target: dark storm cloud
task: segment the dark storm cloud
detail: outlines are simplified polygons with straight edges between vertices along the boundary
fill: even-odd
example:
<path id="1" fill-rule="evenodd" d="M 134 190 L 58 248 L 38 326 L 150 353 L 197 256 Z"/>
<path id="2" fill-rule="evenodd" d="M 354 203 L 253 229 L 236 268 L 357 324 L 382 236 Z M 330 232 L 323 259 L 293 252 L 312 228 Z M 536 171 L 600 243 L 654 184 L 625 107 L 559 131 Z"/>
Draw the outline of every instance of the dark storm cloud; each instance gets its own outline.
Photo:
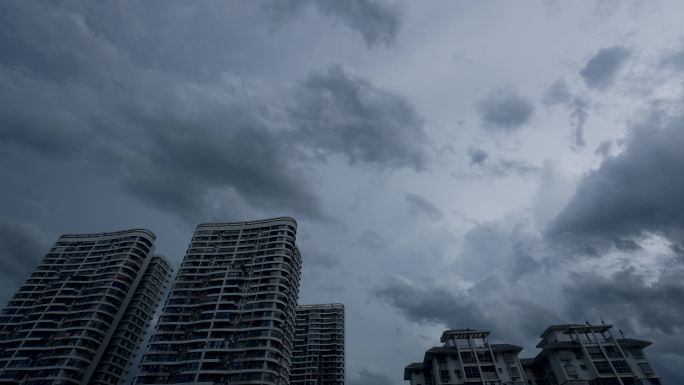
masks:
<path id="1" fill-rule="evenodd" d="M 417 194 L 409 193 L 405 193 L 404 197 L 408 204 L 409 204 L 410 212 L 415 215 L 421 215 L 433 220 L 437 220 L 442 218 L 442 212 L 425 198 Z"/>
<path id="2" fill-rule="evenodd" d="M 341 65 L 333 65 L 325 73 L 318 72 L 312 73 L 301 86 L 289 111 L 294 127 L 294 136 L 301 143 L 309 147 L 319 156 L 323 156 L 335 154 L 344 156 L 351 163 L 364 163 L 380 167 L 408 167 L 418 171 L 423 169 L 427 166 L 429 146 L 422 119 L 409 101 L 400 95 L 373 85 L 369 80 L 354 74 Z"/>
<path id="3" fill-rule="evenodd" d="M 645 232 L 658 233 L 675 240 L 681 239 L 684 229 L 684 174 L 681 169 L 684 165 L 684 116 L 671 117 L 655 112 L 634 128 L 623 152 L 619 155 L 605 159 L 599 169 L 588 174 L 579 183 L 576 193 L 567 206 L 549 226 L 548 235 L 554 240 L 580 237 L 586 246 L 591 239 L 611 241 L 616 238 L 627 238 L 641 235 Z"/>
<path id="4" fill-rule="evenodd" d="M 435 285 L 429 286 L 417 286 L 405 279 L 395 278 L 372 290 L 371 295 L 376 299 L 396 309 L 409 320 L 418 323 L 438 324 L 448 328 L 472 328 L 491 331 L 496 335 L 505 336 L 513 341 L 521 341 L 536 336 L 545 326 L 559 320 L 553 313 L 531 302 L 517 298 L 507 298 L 493 305 L 487 302 L 485 293 L 482 298 L 478 293 L 490 290 L 505 290 L 503 284 L 494 279 L 485 279 L 467 290 L 459 291 L 449 288 Z M 496 315 L 489 312 L 490 306 L 496 306 L 500 312 Z"/>
<path id="5" fill-rule="evenodd" d="M 589 102 L 586 97 L 571 93 L 565 81 L 559 79 L 547 90 L 543 100 L 547 106 L 562 105 L 566 106 L 570 111 L 569 121 L 574 130 L 574 145 L 578 147 L 582 147 L 586 145 L 584 137 L 584 126 L 589 115 L 588 110 L 589 106 Z"/>
<path id="6" fill-rule="evenodd" d="M 520 128 L 531 120 L 534 110 L 534 106 L 531 101 L 517 93 L 515 90 L 508 88 L 499 88 L 488 94 L 485 98 L 478 102 L 477 107 L 479 111 L 483 127 L 496 131 L 507 132 L 512 132 Z"/>
<path id="7" fill-rule="evenodd" d="M 525 223 L 520 223 L 510 228 L 497 223 L 479 224 L 474 226 L 465 233 L 458 260 L 453 263 L 453 269 L 466 279 L 478 279 L 494 271 L 494 267 L 501 270 L 506 278 L 512 282 L 518 281 L 523 275 L 532 273 L 544 267 L 545 262 L 536 260 L 533 256 L 539 251 L 535 250 L 541 241 L 539 234 L 535 232 Z"/>
<path id="8" fill-rule="evenodd" d="M 397 383 L 388 376 L 382 373 L 363 368 L 357 376 L 353 376 L 347 379 L 346 383 L 350 385 L 394 385 Z"/>
<path id="9" fill-rule="evenodd" d="M 684 71 L 684 47 L 676 51 L 667 54 L 661 59 L 660 64 L 663 67 L 680 71 Z"/>
<path id="10" fill-rule="evenodd" d="M 280 23 L 301 12 L 311 5 L 322 14 L 340 22 L 361 35 L 369 48 L 382 44 L 390 47 L 394 42 L 401 25 L 402 12 L 398 4 L 380 0 L 352 0 L 348 1 L 326 0 L 274 0 L 263 3 L 266 9 L 275 22 Z"/>
<path id="11" fill-rule="evenodd" d="M 194 130 L 193 123 L 179 127 L 177 122 L 161 123 L 165 129 L 151 129 L 148 133 L 150 141 L 145 153 L 141 158 L 131 157 L 123 160 L 130 163 L 124 172 L 123 181 L 127 191 L 150 203 L 155 203 L 162 208 L 179 212 L 190 218 L 206 211 L 211 205 L 209 194 L 217 190 L 243 199 L 254 207 L 269 208 L 284 208 L 313 217 L 321 217 L 314 196 L 305 188 L 306 182 L 291 164 L 287 156 L 288 150 L 278 136 L 256 122 L 245 122 L 241 125 Z"/>
<path id="12" fill-rule="evenodd" d="M 451 328 L 464 327 L 473 327 L 485 321 L 485 314 L 477 307 L 475 303 L 470 301 L 466 292 L 459 292 L 446 288 L 437 286 L 429 287 L 418 287 L 407 281 L 396 278 L 371 291 L 373 296 L 400 311 L 408 320 L 420 323 L 430 323 L 441 324 Z M 491 325 L 481 325 L 487 327 Z"/>
<path id="13" fill-rule="evenodd" d="M 245 80 L 224 76 L 209 83 L 190 81 L 161 70 L 143 67 L 130 60 L 129 52 L 90 28 L 91 23 L 76 9 L 63 4 L 45 4 L 39 7 L 34 2 L 2 3 L 4 19 L 2 41 L 14 54 L 0 57 L 0 119 L 4 128 L 0 134 L 0 144 L 6 151 L 21 150 L 34 152 L 42 156 L 57 156 L 71 161 L 94 174 L 117 181 L 125 191 L 154 206 L 192 221 L 205 218 L 210 209 L 217 210 L 216 201 L 224 200 L 224 207 L 245 202 L 255 208 L 267 210 L 274 208 L 319 219 L 324 217 L 302 171 L 296 163 L 293 149 L 282 140 L 277 123 L 270 115 L 269 100 L 254 97 Z"/>
<path id="14" fill-rule="evenodd" d="M 631 54 L 631 50 L 626 47 L 618 45 L 600 49 L 587 63 L 580 71 L 580 74 L 589 88 L 604 89 L 612 85 L 619 71 L 624 65 Z"/>
<path id="15" fill-rule="evenodd" d="M 19 277 L 23 278 L 36 266 L 49 247 L 42 234 L 35 226 L 7 219 L 0 219 L 0 278 L 7 279 L 15 279 Z"/>
<path id="16" fill-rule="evenodd" d="M 482 164 L 487 160 L 488 156 L 489 156 L 487 152 L 481 149 L 473 148 L 472 147 L 468 149 L 468 155 L 470 159 L 470 164 L 473 165 L 477 165 Z"/>
<path id="17" fill-rule="evenodd" d="M 573 319 L 583 319 L 588 318 L 594 320 L 608 317 L 623 328 L 634 330 L 644 327 L 657 330 L 669 335 L 680 334 L 683 328 L 681 321 L 684 317 L 684 270 L 680 267 L 664 271 L 654 282 L 648 282 L 648 278 L 641 274 L 633 268 L 628 268 L 618 271 L 607 277 L 592 273 L 575 273 L 572 277 L 572 284 L 564 287 L 564 296 L 568 302 L 566 309 Z"/>

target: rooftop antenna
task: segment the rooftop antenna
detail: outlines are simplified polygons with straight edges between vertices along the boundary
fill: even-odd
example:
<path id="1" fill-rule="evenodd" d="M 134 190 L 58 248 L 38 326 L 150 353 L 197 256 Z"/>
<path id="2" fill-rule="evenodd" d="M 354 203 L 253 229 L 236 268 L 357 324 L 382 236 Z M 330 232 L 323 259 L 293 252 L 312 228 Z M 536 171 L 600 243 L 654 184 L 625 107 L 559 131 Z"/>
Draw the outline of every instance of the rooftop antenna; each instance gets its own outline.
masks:
<path id="1" fill-rule="evenodd" d="M 605 325 L 605 323 L 602 317 L 601 316 L 601 320 L 600 318 L 602 324 Z"/>
<path id="2" fill-rule="evenodd" d="M 625 338 L 624 335 L 623 330 L 621 329 L 619 329 L 619 332 L 623 340 Z"/>

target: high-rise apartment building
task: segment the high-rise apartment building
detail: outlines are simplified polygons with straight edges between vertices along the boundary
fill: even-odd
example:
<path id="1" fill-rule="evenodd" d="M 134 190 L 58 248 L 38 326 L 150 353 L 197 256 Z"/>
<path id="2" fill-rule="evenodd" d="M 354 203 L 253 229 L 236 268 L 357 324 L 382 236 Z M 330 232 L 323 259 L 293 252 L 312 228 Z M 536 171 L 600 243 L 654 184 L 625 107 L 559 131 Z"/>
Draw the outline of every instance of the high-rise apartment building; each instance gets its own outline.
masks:
<path id="1" fill-rule="evenodd" d="M 267 220 L 247 222 L 204 224 L 197 227 L 140 367 L 136 384 L 261 384 L 284 385 L 289 381 L 295 326 L 295 317 L 301 269 L 301 257 L 296 246 L 296 222 L 290 218 L 276 218 Z"/>
<path id="2" fill-rule="evenodd" d="M 652 342 L 628 338 L 614 338 L 611 325 L 566 324 L 564 325 L 551 325 L 541 334 L 541 340 L 537 346 L 541 351 L 535 358 L 522 360 L 531 385 L 660 385 L 661 381 L 649 363 L 643 351 Z"/>
<path id="3" fill-rule="evenodd" d="M 292 368 L 290 378 L 290 385 L 344 385 L 345 377 L 345 347 L 344 304 L 317 304 L 315 305 L 302 305 L 297 308 L 295 341 Z"/>
<path id="4" fill-rule="evenodd" d="M 152 257 L 154 234 L 146 230 L 136 229 L 109 233 L 70 235 L 61 236 L 28 279 L 9 302 L 0 315 L 0 384 L 52 385 L 121 384 L 124 380 L 170 274 L 169 265 L 162 257 Z"/>
<path id="5" fill-rule="evenodd" d="M 466 329 L 446 330 L 440 338 L 444 346 L 430 348 L 425 354 L 422 362 L 412 363 L 405 367 L 404 374 L 404 380 L 410 381 L 411 385 L 477 384 L 488 385 L 526 385 L 526 380 L 518 355 L 523 348 L 519 346 L 508 344 L 490 344 L 488 340 L 489 332 Z"/>

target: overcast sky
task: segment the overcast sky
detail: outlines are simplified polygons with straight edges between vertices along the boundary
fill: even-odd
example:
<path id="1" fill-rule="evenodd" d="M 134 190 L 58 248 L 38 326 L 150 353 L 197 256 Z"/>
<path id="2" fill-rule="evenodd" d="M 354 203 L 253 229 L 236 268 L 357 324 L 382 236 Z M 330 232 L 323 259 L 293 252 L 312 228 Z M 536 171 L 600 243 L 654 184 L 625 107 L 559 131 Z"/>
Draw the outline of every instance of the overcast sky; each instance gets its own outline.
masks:
<path id="1" fill-rule="evenodd" d="M 304 258 L 300 302 L 342 302 L 347 307 L 347 384 L 352 385 L 399 385 L 405 364 L 421 360 L 425 349 L 437 345 L 443 328 L 490 329 L 494 341 L 524 345 L 523 357 L 534 355 L 539 333 L 550 323 L 606 320 L 632 337 L 655 341 L 646 353 L 667 384 L 684 383 L 684 207 L 684 54 L 683 1 L 384 1 L 376 0 L 168 1 L 5 1 L 0 2 L 0 300 L 4 303 L 29 274 L 59 234 L 145 227 L 157 234 L 156 248 L 178 266 L 198 222 L 250 220 L 286 214 L 298 220 L 298 243 Z"/>

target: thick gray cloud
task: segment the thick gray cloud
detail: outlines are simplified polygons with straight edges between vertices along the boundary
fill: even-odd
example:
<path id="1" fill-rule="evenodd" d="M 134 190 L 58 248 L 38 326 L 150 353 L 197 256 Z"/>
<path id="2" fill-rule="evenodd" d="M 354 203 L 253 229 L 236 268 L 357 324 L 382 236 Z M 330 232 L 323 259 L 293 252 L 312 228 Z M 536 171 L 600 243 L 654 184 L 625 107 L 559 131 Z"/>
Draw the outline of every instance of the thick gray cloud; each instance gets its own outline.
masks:
<path id="1" fill-rule="evenodd" d="M 407 167 L 424 169 L 427 159 L 427 141 L 422 121 L 411 104 L 399 95 L 375 87 L 368 81 L 339 66 L 332 66 L 327 73 L 313 73 L 292 98 L 296 108 L 290 111 L 299 142 L 284 141 L 278 127 L 283 123 L 273 110 L 278 107 L 265 96 L 252 96 L 253 91 L 245 80 L 224 75 L 220 81 L 208 83 L 189 81 L 172 73 L 142 66 L 130 59 L 130 51 L 94 30 L 77 8 L 53 6 L 51 18 L 45 17 L 36 4 L 4 3 L 5 15 L 12 15 L 21 21 L 4 23 L 3 44 L 13 53 L 0 59 L 0 86 L 6 99 L 0 108 L 0 116 L 6 128 L 0 135 L 0 144 L 73 160 L 119 179 L 124 190 L 150 204 L 192 221 L 206 219 L 210 209 L 215 211 L 217 198 L 225 202 L 221 209 L 246 203 L 256 208 L 277 213 L 301 214 L 320 219 L 324 216 L 297 161 L 295 145 L 320 154 L 343 154 L 353 163 L 364 162 L 383 167 Z M 101 77 L 101 67 L 113 71 L 106 77 Z M 32 105 L 41 105 L 37 114 Z"/>
<path id="2" fill-rule="evenodd" d="M 415 170 L 422 170 L 427 166 L 429 146 L 422 119 L 409 101 L 400 95 L 373 85 L 369 80 L 354 74 L 341 65 L 333 65 L 325 73 L 318 72 L 312 73 L 300 88 L 294 104 L 289 107 L 296 139 L 310 147 L 317 154 L 323 156 L 333 154 L 342 155 L 352 163 L 364 163 L 379 167 L 409 167 Z"/>
<path id="3" fill-rule="evenodd" d="M 280 23 L 303 11 L 311 5 L 322 14 L 337 20 L 361 35 L 369 48 L 382 44 L 389 46 L 393 45 L 401 25 L 402 12 L 398 4 L 380 0 L 354 0 L 341 2 L 334 0 L 288 0 L 282 1 L 265 1 L 264 6 L 275 22 Z"/>
<path id="4" fill-rule="evenodd" d="M 394 278 L 373 289 L 370 294 L 376 299 L 396 309 L 409 320 L 418 323 L 437 324 L 449 328 L 473 328 L 481 330 L 488 330 L 499 336 L 505 336 L 511 342 L 518 343 L 534 337 L 547 325 L 559 321 L 553 312 L 534 303 L 520 298 L 503 298 L 506 284 L 492 277 L 479 282 L 467 290 L 459 290 L 449 287 L 437 285 L 417 285 L 406 279 Z M 498 292 L 494 301 L 487 297 L 488 292 Z M 489 311 L 493 307 L 497 307 L 499 313 L 495 315 Z"/>
<path id="5" fill-rule="evenodd" d="M 673 69 L 679 71 L 684 71 L 684 46 L 678 50 L 667 54 L 662 57 L 660 63 L 662 67 Z"/>
<path id="6" fill-rule="evenodd" d="M 604 89 L 612 85 L 615 80 L 618 73 L 622 68 L 631 54 L 631 50 L 626 47 L 618 45 L 601 49 L 592 57 L 580 71 L 580 74 L 589 88 Z"/>
<path id="7" fill-rule="evenodd" d="M 473 148 L 472 147 L 468 149 L 468 155 L 470 159 L 470 164 L 473 165 L 477 165 L 482 164 L 488 159 L 489 155 L 487 152 L 481 149 Z"/>
<path id="8" fill-rule="evenodd" d="M 511 88 L 500 88 L 491 92 L 483 99 L 479 101 L 477 105 L 483 127 L 496 131 L 509 132 L 517 130 L 530 121 L 534 112 L 534 106 L 532 102 Z"/>
<path id="9" fill-rule="evenodd" d="M 433 220 L 437 220 L 442 218 L 442 212 L 425 198 L 421 195 L 410 193 L 405 193 L 404 197 L 408 204 L 409 204 L 410 212 L 415 215 L 421 215 Z"/>
<path id="10" fill-rule="evenodd" d="M 584 147 L 586 144 L 584 136 L 584 127 L 589 115 L 589 100 L 584 96 L 571 93 L 567 85 L 564 80 L 559 79 L 546 91 L 543 102 L 548 106 L 552 106 L 560 104 L 565 106 L 570 110 L 569 121 L 574 130 L 574 145 L 578 147 Z"/>
<path id="11" fill-rule="evenodd" d="M 649 278 L 640 273 L 635 268 L 627 268 L 616 272 L 609 276 L 604 276 L 592 273 L 575 273 L 572 277 L 572 284 L 564 287 L 564 295 L 568 302 L 567 309 L 573 319 L 610 317 L 613 322 L 631 330 L 638 330 L 645 327 L 658 330 L 669 335 L 681 333 L 682 329 L 681 321 L 684 317 L 684 269 L 680 266 L 663 272 L 661 276 L 653 282 L 649 282 Z"/>
<path id="12" fill-rule="evenodd" d="M 682 320 L 684 316 L 684 271 L 680 263 L 665 271 L 656 279 L 648 277 L 631 267 L 616 271 L 608 276 L 591 273 L 572 274 L 572 283 L 563 287 L 563 297 L 566 302 L 566 319 L 572 320 L 596 322 L 601 319 L 615 325 L 626 333 L 626 337 L 632 337 L 650 340 L 655 340 L 655 344 L 647 350 L 648 357 L 657 357 L 650 361 L 661 376 L 667 379 L 667 383 L 678 384 L 684 382 L 684 375 L 680 372 L 672 369 L 684 362 L 684 356 L 681 349 Z"/>
<path id="13" fill-rule="evenodd" d="M 645 232 L 659 233 L 677 240 L 681 239 L 684 229 L 684 202 L 681 198 L 684 194 L 684 175 L 681 171 L 684 164 L 684 116 L 669 117 L 662 113 L 655 113 L 634 129 L 622 154 L 604 160 L 599 169 L 586 175 L 579 184 L 575 195 L 567 206 L 550 225 L 548 233 L 552 238 L 581 236 L 586 242 L 591 239 L 608 240 L 641 235 Z"/>
<path id="14" fill-rule="evenodd" d="M 346 383 L 350 385 L 394 385 L 400 383 L 399 381 L 393 381 L 390 377 L 385 374 L 367 369 L 368 368 L 363 368 L 357 376 L 350 376 L 350 378 L 347 378 Z"/>

